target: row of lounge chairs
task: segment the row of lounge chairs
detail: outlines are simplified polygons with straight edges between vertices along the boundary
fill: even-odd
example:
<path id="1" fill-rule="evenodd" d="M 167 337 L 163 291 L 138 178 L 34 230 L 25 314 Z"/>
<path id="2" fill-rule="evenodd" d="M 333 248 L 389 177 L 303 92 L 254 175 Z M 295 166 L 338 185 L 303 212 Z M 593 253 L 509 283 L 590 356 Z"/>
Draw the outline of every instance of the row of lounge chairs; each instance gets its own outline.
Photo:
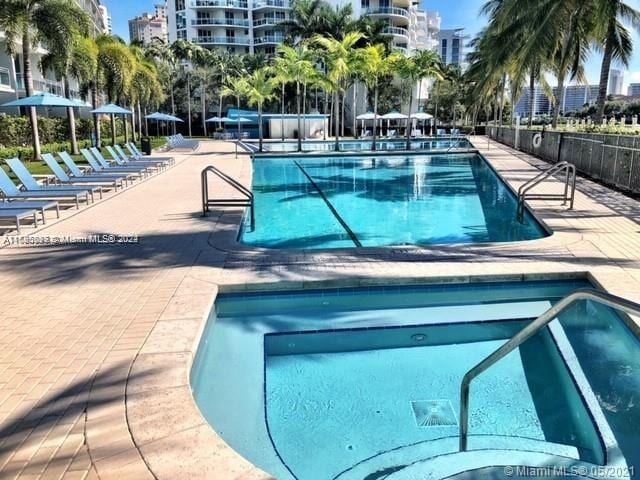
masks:
<path id="1" fill-rule="evenodd" d="M 170 148 L 178 150 L 196 150 L 199 145 L 199 140 L 188 139 L 184 138 L 182 134 L 177 134 L 169 137 L 165 137 Z"/>
<path id="2" fill-rule="evenodd" d="M 22 219 L 32 219 L 35 227 L 39 222 L 46 223 L 45 210 L 55 210 L 58 219 L 60 215 L 60 203 L 67 202 L 75 203 L 76 208 L 80 208 L 81 201 L 87 204 L 94 201 L 97 194 L 101 199 L 105 189 L 114 189 L 123 188 L 137 178 L 141 179 L 166 168 L 174 163 L 173 157 L 144 157 L 133 143 L 125 144 L 128 154 L 120 146 L 106 147 L 112 161 L 107 160 L 97 148 L 82 149 L 81 153 L 89 165 L 87 169 L 79 167 L 67 152 L 57 153 L 62 163 L 52 154 L 44 154 L 43 159 L 53 174 L 47 176 L 42 183 L 38 181 L 38 176 L 32 175 L 23 163 L 17 158 L 7 159 L 6 163 L 21 183 L 21 188 L 15 185 L 7 173 L 0 167 L 0 191 L 2 195 L 0 202 L 0 219 L 13 221 L 19 234 Z"/>

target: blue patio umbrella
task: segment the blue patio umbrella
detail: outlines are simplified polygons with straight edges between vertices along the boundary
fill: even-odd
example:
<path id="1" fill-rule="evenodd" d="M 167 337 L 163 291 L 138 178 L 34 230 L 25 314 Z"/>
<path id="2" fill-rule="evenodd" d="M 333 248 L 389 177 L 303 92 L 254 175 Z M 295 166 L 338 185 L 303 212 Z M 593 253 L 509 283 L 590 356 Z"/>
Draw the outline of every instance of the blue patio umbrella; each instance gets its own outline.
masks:
<path id="1" fill-rule="evenodd" d="M 78 105 L 69 99 L 49 93 L 44 92 L 20 99 L 16 100 L 0 105 L 2 107 L 77 107 Z M 32 125 L 34 142 L 34 154 L 39 150 L 39 133 L 36 125 Z"/>
<path id="2" fill-rule="evenodd" d="M 178 122 L 183 123 L 185 122 L 181 119 L 175 116 L 168 114 L 163 114 L 164 118 L 168 121 L 173 122 Z"/>
<path id="3" fill-rule="evenodd" d="M 132 115 L 133 112 L 117 105 L 113 104 L 108 104 L 93 110 L 90 112 L 95 115 L 102 114 L 110 115 L 111 119 L 112 142 L 115 146 L 116 140 L 115 115 Z M 126 121 L 123 120 L 124 127 L 125 133 L 125 140 L 126 140 L 127 134 Z"/>

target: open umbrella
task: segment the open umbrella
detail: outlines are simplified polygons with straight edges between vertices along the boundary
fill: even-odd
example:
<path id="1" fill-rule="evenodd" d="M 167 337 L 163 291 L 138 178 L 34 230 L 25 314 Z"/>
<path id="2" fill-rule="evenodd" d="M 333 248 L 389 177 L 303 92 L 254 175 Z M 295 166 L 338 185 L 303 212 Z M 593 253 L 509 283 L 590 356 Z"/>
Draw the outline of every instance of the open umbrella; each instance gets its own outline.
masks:
<path id="1" fill-rule="evenodd" d="M 117 105 L 113 104 L 108 104 L 96 109 L 90 112 L 95 115 L 101 114 L 105 114 L 110 115 L 111 119 L 112 142 L 115 146 L 116 140 L 115 115 L 132 115 L 133 112 Z M 125 141 L 127 138 L 127 133 L 126 122 L 123 122 L 125 131 Z"/>
<path id="2" fill-rule="evenodd" d="M 40 93 L 31 96 L 9 102 L 0 106 L 5 107 L 77 107 L 78 105 L 72 101 L 60 96 L 49 93 Z M 34 156 L 38 155 L 40 149 L 39 134 L 36 121 L 32 126 L 33 131 L 32 132 L 34 140 Z"/>

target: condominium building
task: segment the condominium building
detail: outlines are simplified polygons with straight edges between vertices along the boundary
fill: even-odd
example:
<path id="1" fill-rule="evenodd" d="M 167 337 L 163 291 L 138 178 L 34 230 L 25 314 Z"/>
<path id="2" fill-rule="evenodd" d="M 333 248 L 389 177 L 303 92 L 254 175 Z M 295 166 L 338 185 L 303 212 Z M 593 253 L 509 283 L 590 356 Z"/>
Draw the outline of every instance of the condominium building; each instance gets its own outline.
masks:
<path id="1" fill-rule="evenodd" d="M 470 37 L 469 35 L 465 34 L 463 28 L 458 28 L 454 29 L 444 29 L 440 30 L 437 36 L 438 42 L 438 52 L 440 55 L 443 62 L 447 65 L 451 64 L 460 66 L 464 70 L 468 64 L 466 60 L 467 52 L 467 43 Z"/>
<path id="2" fill-rule="evenodd" d="M 156 40 L 166 43 L 168 40 L 167 7 L 166 3 L 155 5 L 155 10 L 153 13 L 145 12 L 129 21 L 130 42 L 138 42 L 146 45 Z"/>
<path id="3" fill-rule="evenodd" d="M 284 39 L 283 33 L 277 28 L 278 24 L 288 19 L 291 6 L 290 0 L 169 0 L 167 7 L 169 38 L 170 43 L 180 38 L 188 40 L 205 47 L 225 49 L 234 53 L 248 53 L 261 52 L 272 55 L 276 48 Z M 353 5 L 354 15 L 358 17 L 364 15 L 383 21 L 387 24 L 386 32 L 393 37 L 392 43 L 395 48 L 408 52 L 412 50 L 412 38 L 415 45 L 430 45 L 434 40 L 430 33 L 439 28 L 439 18 L 432 18 L 434 12 L 421 12 L 417 3 L 412 5 L 412 0 L 361 0 Z M 329 0 L 335 5 L 341 4 L 341 0 Z M 426 22 L 431 18 L 431 27 Z"/>
<path id="4" fill-rule="evenodd" d="M 586 105 L 594 105 L 597 101 L 599 85 L 569 85 L 564 88 L 564 94 L 562 104 L 560 110 L 563 114 L 579 111 Z M 553 113 L 553 102 L 547 96 L 540 86 L 536 86 L 535 90 L 534 105 L 534 115 L 549 115 Z M 530 103 L 530 98 L 529 87 L 524 89 L 523 94 L 517 103 L 515 110 L 518 115 L 525 117 L 529 115 Z M 554 96 L 559 97 L 559 90 L 557 86 L 553 90 Z"/>
<path id="5" fill-rule="evenodd" d="M 617 69 L 611 69 L 610 72 L 608 88 L 608 94 L 615 95 L 622 95 L 624 79 L 624 71 Z"/>
<path id="6" fill-rule="evenodd" d="M 99 5 L 99 9 L 101 13 L 103 27 L 102 28 L 102 33 L 107 35 L 111 35 L 113 30 L 112 27 L 112 19 L 111 15 L 109 11 L 105 5 Z"/>
<path id="7" fill-rule="evenodd" d="M 627 95 L 630 96 L 640 96 L 640 83 L 630 83 L 628 87 Z"/>

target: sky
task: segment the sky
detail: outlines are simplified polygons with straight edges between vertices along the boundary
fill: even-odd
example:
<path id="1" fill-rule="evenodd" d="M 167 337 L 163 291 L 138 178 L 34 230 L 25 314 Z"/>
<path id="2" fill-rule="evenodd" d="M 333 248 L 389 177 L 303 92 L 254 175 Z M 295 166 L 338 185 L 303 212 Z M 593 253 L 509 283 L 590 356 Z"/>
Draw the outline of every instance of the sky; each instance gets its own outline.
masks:
<path id="1" fill-rule="evenodd" d="M 464 27 L 469 34 L 473 36 L 479 32 L 486 23 L 486 19 L 478 13 L 486 0 L 422 0 L 422 7 L 427 10 L 435 10 L 439 12 L 442 19 L 442 28 L 453 28 Z M 153 11 L 153 6 L 158 0 L 101 0 L 111 12 L 112 17 L 114 33 L 128 41 L 129 37 L 128 28 L 128 19 L 133 17 L 145 11 Z M 640 36 L 634 32 L 634 41 L 636 48 L 630 64 L 628 70 L 621 67 L 615 67 L 624 69 L 624 94 L 629 83 L 640 83 Z M 593 52 L 586 66 L 587 78 L 590 84 L 598 84 L 600 67 L 602 58 L 598 53 Z M 627 0 L 629 4 L 640 10 L 640 0 Z"/>

